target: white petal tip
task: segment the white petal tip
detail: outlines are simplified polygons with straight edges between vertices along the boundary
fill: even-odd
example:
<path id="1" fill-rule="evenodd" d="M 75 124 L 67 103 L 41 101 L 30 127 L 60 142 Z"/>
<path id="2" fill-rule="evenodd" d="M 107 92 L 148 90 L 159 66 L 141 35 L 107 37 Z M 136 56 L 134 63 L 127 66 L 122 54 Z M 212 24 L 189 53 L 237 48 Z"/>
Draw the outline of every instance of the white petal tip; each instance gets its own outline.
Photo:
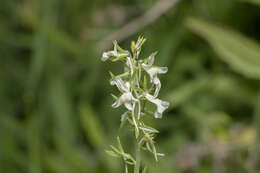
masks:
<path id="1" fill-rule="evenodd" d="M 121 122 L 122 122 L 126 119 L 127 115 L 127 112 L 125 112 L 125 113 L 121 115 Z"/>
<path id="2" fill-rule="evenodd" d="M 165 101 L 163 101 L 162 104 L 165 108 L 166 110 L 170 105 L 170 103 Z"/>
<path id="3" fill-rule="evenodd" d="M 161 67 L 161 73 L 167 73 L 168 71 L 168 67 Z"/>
<path id="4" fill-rule="evenodd" d="M 158 112 L 155 112 L 154 117 L 156 118 L 160 118 L 158 119 L 162 118 L 162 114 Z"/>

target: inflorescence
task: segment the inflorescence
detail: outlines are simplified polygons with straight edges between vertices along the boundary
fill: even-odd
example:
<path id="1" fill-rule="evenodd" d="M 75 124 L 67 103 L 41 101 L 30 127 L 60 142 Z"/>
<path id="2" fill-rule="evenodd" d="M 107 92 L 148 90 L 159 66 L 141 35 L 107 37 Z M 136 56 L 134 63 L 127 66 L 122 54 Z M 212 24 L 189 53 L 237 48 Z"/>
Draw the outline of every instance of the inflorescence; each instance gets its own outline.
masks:
<path id="1" fill-rule="evenodd" d="M 126 110 L 121 116 L 121 124 L 125 124 L 125 122 L 129 122 L 134 131 L 137 143 L 141 148 L 154 154 L 155 159 L 157 162 L 157 156 L 163 156 L 163 154 L 157 152 L 154 143 L 154 137 L 159 131 L 146 125 L 143 121 L 143 117 L 152 113 L 155 118 L 162 118 L 163 112 L 169 107 L 169 103 L 158 98 L 159 92 L 161 88 L 161 83 L 157 75 L 167 73 L 168 69 L 167 67 L 159 67 L 154 65 L 154 61 L 156 53 L 152 53 L 149 57 L 143 59 L 139 58 L 142 46 L 146 40 L 142 37 L 139 37 L 137 42 L 132 41 L 131 48 L 131 52 L 123 49 L 118 45 L 116 41 L 113 42 L 114 48 L 112 51 L 104 52 L 101 60 L 105 61 L 109 60 L 113 62 L 121 62 L 124 67 L 124 73 L 115 76 L 111 71 L 110 73 L 111 77 L 110 84 L 117 87 L 121 94 L 118 96 L 112 95 L 116 101 L 112 105 L 113 109 L 123 105 L 125 106 Z M 108 154 L 116 157 L 120 157 L 124 160 L 126 167 L 126 173 L 127 171 L 127 164 L 136 165 L 136 160 L 132 156 L 124 151 L 119 138 L 117 138 L 118 144 L 118 148 L 111 146 L 111 150 L 107 151 Z M 148 102 L 157 106 L 155 111 L 148 110 L 152 107 L 147 107 Z M 147 80 L 148 76 L 150 80 Z"/>

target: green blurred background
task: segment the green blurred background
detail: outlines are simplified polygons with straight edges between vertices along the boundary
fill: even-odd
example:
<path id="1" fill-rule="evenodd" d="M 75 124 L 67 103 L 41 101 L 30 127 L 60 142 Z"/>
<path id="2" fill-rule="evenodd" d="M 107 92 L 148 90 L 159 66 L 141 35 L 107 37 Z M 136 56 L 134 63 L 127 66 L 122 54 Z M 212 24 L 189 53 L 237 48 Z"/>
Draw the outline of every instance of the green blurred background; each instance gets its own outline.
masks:
<path id="1" fill-rule="evenodd" d="M 120 118 L 123 108 L 117 110 L 110 108 L 113 101 L 110 93 L 117 93 L 116 88 L 109 85 L 109 70 L 119 74 L 122 70 L 119 64 L 103 63 L 100 59 L 103 51 L 109 50 L 112 46 L 112 39 L 118 39 L 121 47 L 128 48 L 131 40 L 136 40 L 140 34 L 148 39 L 141 56 L 146 57 L 152 52 L 157 51 L 156 64 L 169 67 L 169 72 L 162 77 L 162 89 L 159 97 L 172 103 L 163 119 L 157 120 L 150 116 L 149 123 L 161 132 L 156 140 L 158 149 L 167 155 L 155 163 L 152 155 L 144 153 L 143 158 L 148 167 L 148 173 L 243 173 L 260 172 L 260 82 L 260 0 L 178 0 L 104 0 L 1 0 L 0 7 L 0 173 L 116 173 L 123 172 L 123 162 L 106 155 L 104 151 L 111 144 L 115 143 L 117 135 L 120 135 L 124 146 L 129 152 L 133 151 L 132 135 L 127 129 L 119 130 Z"/>

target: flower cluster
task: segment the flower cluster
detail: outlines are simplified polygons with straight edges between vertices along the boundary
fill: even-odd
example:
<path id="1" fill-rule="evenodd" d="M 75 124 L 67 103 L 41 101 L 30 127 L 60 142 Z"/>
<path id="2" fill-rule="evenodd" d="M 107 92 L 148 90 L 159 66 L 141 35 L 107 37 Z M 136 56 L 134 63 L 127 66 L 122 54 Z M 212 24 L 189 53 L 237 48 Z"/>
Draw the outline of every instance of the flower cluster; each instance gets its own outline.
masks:
<path id="1" fill-rule="evenodd" d="M 114 43 L 114 48 L 112 51 L 104 52 L 101 59 L 103 61 L 109 60 L 113 62 L 121 62 L 124 67 L 124 71 L 122 74 L 116 75 L 110 72 L 111 76 L 110 84 L 116 86 L 120 92 L 119 96 L 112 95 L 116 100 L 112 105 L 113 108 L 116 108 L 122 105 L 124 105 L 127 111 L 123 113 L 121 117 L 121 121 L 122 123 L 128 120 L 129 123 L 134 126 L 135 131 L 135 135 L 139 145 L 144 146 L 145 149 L 153 153 L 157 161 L 157 155 L 163 155 L 156 152 L 153 139 L 154 139 L 155 134 L 159 132 L 155 129 L 144 124 L 141 118 L 152 111 L 146 109 L 147 101 L 157 106 L 153 114 L 155 118 L 161 118 L 164 111 L 169 107 L 169 103 L 158 98 L 159 92 L 161 88 L 161 83 L 158 77 L 159 74 L 164 74 L 168 71 L 168 67 L 159 67 L 154 65 L 154 61 L 156 53 L 152 53 L 149 57 L 142 59 L 139 58 L 142 46 L 146 40 L 142 37 L 139 37 L 137 42 L 132 42 L 131 47 L 131 52 L 123 49 L 118 45 L 116 41 Z M 119 152 L 115 147 L 112 147 L 112 151 L 109 151 L 110 154 L 120 156 L 126 161 L 128 160 L 126 157 L 127 154 L 123 152 Z M 135 164 L 135 161 L 130 162 Z M 130 164 L 129 160 L 127 163 Z"/>

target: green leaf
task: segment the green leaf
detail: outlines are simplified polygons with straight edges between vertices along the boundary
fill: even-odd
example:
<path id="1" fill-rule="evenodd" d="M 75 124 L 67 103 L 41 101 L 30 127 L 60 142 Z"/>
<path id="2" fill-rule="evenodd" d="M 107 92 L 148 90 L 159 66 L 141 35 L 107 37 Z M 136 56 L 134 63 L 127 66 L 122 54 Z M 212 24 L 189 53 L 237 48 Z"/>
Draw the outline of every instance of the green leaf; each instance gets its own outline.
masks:
<path id="1" fill-rule="evenodd" d="M 113 157 L 120 157 L 120 155 L 119 155 L 113 151 L 109 150 L 105 150 L 105 152 L 109 155 Z"/>
<path id="2" fill-rule="evenodd" d="M 204 89 L 212 82 L 209 78 L 213 79 L 213 76 L 209 77 L 208 76 L 204 76 L 202 77 L 188 82 L 177 88 L 172 91 L 168 92 L 169 93 L 165 96 L 165 100 L 167 100 L 170 102 L 170 106 L 172 107 L 176 107 L 186 102 L 195 94 Z"/>
<path id="3" fill-rule="evenodd" d="M 53 117 L 55 124 L 56 122 L 57 133 L 69 142 L 71 142 L 75 141 L 77 132 L 75 123 L 75 119 L 73 118 L 74 112 L 72 101 L 68 86 L 66 85 L 66 81 L 61 77 L 56 77 L 52 76 L 54 77 L 50 80 L 48 91 L 48 97 L 51 108 L 53 112 Z"/>
<path id="4" fill-rule="evenodd" d="M 128 51 L 123 49 L 118 45 L 117 41 L 112 42 L 115 44 L 113 45 L 116 45 L 117 50 L 121 53 L 125 54 L 129 54 L 129 52 Z"/>
<path id="5" fill-rule="evenodd" d="M 118 146 L 121 152 L 124 152 L 123 148 L 121 144 L 119 136 L 117 138 Z"/>
<path id="6" fill-rule="evenodd" d="M 192 18 L 190 18 L 186 21 L 186 25 L 193 31 L 201 36 L 207 40 L 222 60 L 229 64 L 232 69 L 242 74 L 247 77 L 256 79 L 260 79 L 260 45 L 254 41 L 249 39 L 242 35 L 236 32 L 226 28 L 215 25 L 205 21 Z"/>
<path id="7" fill-rule="evenodd" d="M 118 150 L 118 149 L 111 145 L 110 146 L 114 152 L 118 153 L 118 154 L 122 155 L 122 152 Z"/>
<path id="8" fill-rule="evenodd" d="M 115 76 L 110 70 L 109 73 L 112 79 L 116 77 Z"/>
<path id="9" fill-rule="evenodd" d="M 146 173 L 147 171 L 147 166 L 145 166 L 142 172 L 142 173 Z"/>
<path id="10" fill-rule="evenodd" d="M 92 145 L 92 146 L 97 147 L 101 146 L 105 141 L 105 135 L 101 124 L 95 112 L 89 104 L 84 104 L 82 103 L 79 108 L 80 116 L 80 121 L 86 136 L 88 140 Z"/>
<path id="11" fill-rule="evenodd" d="M 158 161 L 157 152 L 155 146 L 153 142 L 150 142 L 151 146 L 152 146 L 152 150 L 156 161 Z"/>
<path id="12" fill-rule="evenodd" d="M 129 56 L 129 54 L 122 54 L 122 55 L 117 57 L 112 60 L 112 62 L 114 62 L 122 60 L 125 58 Z"/>
<path id="13" fill-rule="evenodd" d="M 147 127 L 149 126 L 145 127 L 138 127 L 141 129 L 147 132 L 154 133 L 159 133 L 159 131 L 151 127 Z"/>
<path id="14" fill-rule="evenodd" d="M 116 76 L 122 78 L 125 77 L 126 77 L 131 73 L 128 72 L 124 72 L 126 73 L 123 73 L 119 75 Z"/>
<path id="15" fill-rule="evenodd" d="M 110 95 L 112 96 L 114 100 L 118 100 L 118 97 L 113 94 Z"/>
<path id="16" fill-rule="evenodd" d="M 94 164 L 92 161 L 91 156 L 90 159 L 87 155 L 91 153 L 85 153 L 83 147 L 76 145 L 72 145 L 67 142 L 64 138 L 57 133 L 54 133 L 54 141 L 59 153 L 61 153 L 67 161 L 66 160 L 67 165 L 69 165 L 77 169 L 82 171 L 86 171 L 90 165 Z"/>

